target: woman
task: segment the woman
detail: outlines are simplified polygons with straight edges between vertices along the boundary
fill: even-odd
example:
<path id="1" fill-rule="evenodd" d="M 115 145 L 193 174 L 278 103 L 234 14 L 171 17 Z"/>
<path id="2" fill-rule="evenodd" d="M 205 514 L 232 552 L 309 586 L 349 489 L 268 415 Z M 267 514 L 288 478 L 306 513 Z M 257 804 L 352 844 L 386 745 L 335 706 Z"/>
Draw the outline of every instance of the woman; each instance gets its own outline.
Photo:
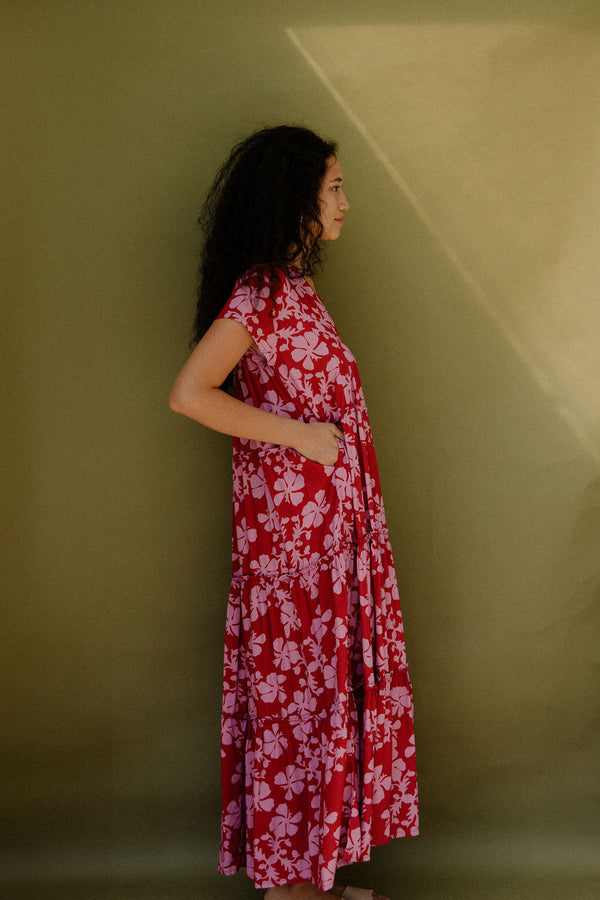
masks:
<path id="1" fill-rule="evenodd" d="M 231 875 L 243 867 L 269 900 L 379 897 L 371 892 L 342 886 L 335 881 L 336 867 L 369 858 L 370 847 L 418 831 L 411 688 L 406 663 L 401 614 L 370 429 L 356 365 L 309 279 L 319 259 L 320 242 L 338 239 L 348 209 L 336 147 L 305 128 L 281 126 L 262 130 L 236 146 L 219 173 L 208 198 L 202 220 L 206 232 L 193 351 L 176 380 L 170 397 L 170 408 L 234 438 L 233 576 L 227 614 L 222 729 L 223 814 L 219 871 Z M 233 369 L 233 396 L 222 389 Z"/>

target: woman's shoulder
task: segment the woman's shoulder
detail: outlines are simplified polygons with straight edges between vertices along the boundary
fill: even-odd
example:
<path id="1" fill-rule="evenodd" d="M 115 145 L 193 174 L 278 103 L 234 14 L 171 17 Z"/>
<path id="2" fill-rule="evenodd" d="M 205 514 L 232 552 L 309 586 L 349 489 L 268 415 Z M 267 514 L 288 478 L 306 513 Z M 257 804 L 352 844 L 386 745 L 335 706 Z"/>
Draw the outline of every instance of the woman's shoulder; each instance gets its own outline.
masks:
<path id="1" fill-rule="evenodd" d="M 287 291 L 298 274 L 294 267 L 278 264 L 262 263 L 253 266 L 248 269 L 237 279 L 236 286 L 241 286 L 261 292 L 266 289 L 271 296 L 284 291 Z"/>
<path id="2" fill-rule="evenodd" d="M 291 274 L 285 266 L 266 264 L 260 264 L 251 267 L 241 274 L 237 279 L 225 308 L 229 310 L 245 311 L 249 315 L 264 316 L 268 314 L 270 318 L 281 315 L 284 311 L 288 309 L 294 295 Z"/>

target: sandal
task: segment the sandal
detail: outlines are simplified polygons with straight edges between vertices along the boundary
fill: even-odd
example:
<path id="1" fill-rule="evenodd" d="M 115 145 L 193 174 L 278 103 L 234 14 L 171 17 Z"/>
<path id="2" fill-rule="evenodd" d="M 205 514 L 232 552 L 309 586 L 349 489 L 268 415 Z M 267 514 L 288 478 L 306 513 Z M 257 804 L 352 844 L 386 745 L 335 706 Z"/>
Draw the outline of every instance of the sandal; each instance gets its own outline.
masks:
<path id="1" fill-rule="evenodd" d="M 342 900 L 373 900 L 374 895 L 374 891 L 366 889 L 349 886 L 346 886 L 341 895 Z"/>

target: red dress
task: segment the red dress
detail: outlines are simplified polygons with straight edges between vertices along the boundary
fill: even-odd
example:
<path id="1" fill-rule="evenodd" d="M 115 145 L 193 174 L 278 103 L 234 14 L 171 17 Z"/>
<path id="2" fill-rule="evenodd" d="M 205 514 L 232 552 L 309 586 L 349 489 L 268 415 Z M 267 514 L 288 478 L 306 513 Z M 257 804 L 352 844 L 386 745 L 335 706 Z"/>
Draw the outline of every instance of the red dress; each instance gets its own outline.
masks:
<path id="1" fill-rule="evenodd" d="M 345 434 L 335 465 L 326 466 L 310 461 L 291 448 L 251 440 L 233 439 L 233 575 L 227 614 L 222 722 L 223 808 L 219 872 L 231 875 L 244 866 L 258 889 L 309 880 L 325 891 L 331 889 L 337 866 L 369 859 L 371 845 L 387 843 L 391 838 L 419 833 L 411 684 L 407 670 L 400 605 L 369 422 L 355 361 L 318 296 L 296 269 L 277 269 L 273 277 L 258 266 L 239 280 L 220 316 L 241 321 L 255 340 L 234 371 L 234 394 L 245 402 L 277 414 L 309 422 L 336 422 Z"/>

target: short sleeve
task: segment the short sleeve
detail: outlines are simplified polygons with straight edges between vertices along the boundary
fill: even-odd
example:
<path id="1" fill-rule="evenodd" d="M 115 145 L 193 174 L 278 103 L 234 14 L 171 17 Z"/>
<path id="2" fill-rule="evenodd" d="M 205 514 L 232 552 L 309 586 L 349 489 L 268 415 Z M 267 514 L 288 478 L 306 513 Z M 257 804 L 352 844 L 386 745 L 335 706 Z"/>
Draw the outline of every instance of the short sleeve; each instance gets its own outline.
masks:
<path id="1" fill-rule="evenodd" d="M 238 279 L 229 299 L 217 317 L 234 319 L 243 325 L 253 338 L 257 348 L 267 361 L 272 361 L 275 355 L 277 311 L 283 294 L 283 282 L 279 271 L 271 273 L 264 267 L 251 269 Z"/>

